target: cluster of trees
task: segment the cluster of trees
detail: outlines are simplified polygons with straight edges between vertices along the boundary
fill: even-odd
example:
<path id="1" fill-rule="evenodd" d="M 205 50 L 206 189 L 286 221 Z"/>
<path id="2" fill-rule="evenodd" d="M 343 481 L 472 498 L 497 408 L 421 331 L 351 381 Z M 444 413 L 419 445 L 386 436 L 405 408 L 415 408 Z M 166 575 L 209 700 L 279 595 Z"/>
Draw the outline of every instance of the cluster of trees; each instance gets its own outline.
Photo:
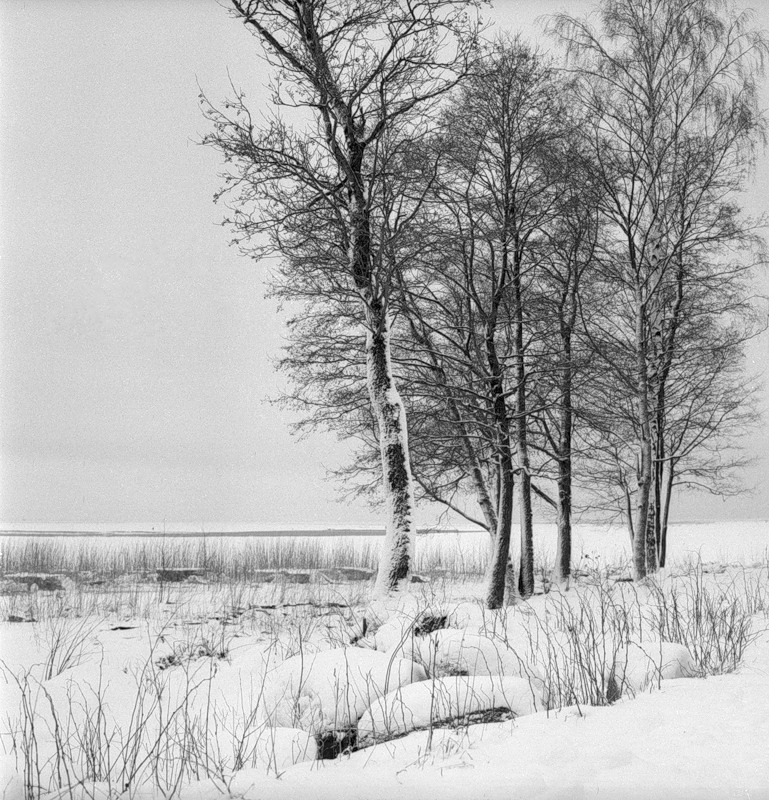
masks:
<path id="1" fill-rule="evenodd" d="M 259 40 L 274 71 L 273 100 L 285 113 L 256 125 L 240 92 L 220 108 L 202 99 L 214 130 L 205 140 L 223 151 L 228 167 L 224 186 L 238 243 L 251 256 L 279 255 L 272 291 L 301 309 L 289 322 L 290 344 L 282 364 L 293 378 L 292 400 L 304 410 L 304 425 L 325 427 L 362 442 L 354 461 L 342 472 L 360 491 L 380 491 L 388 515 L 379 587 L 392 590 L 407 579 L 413 557 L 415 497 L 436 501 L 489 531 L 491 552 L 486 603 L 492 608 L 534 591 L 533 508 L 552 507 L 558 526 L 557 579 L 569 582 L 574 494 L 588 507 L 625 514 L 632 540 L 636 580 L 664 565 L 672 489 L 684 483 L 730 492 L 740 459 L 736 436 L 752 418 L 751 390 L 743 372 L 742 348 L 760 322 L 750 301 L 750 272 L 761 259 L 761 239 L 736 202 L 766 125 L 757 105 L 756 81 L 768 44 L 746 16 L 720 0 L 599 0 L 600 27 L 563 15 L 550 20 L 549 35 L 560 44 L 558 61 L 515 37 L 486 38 L 471 0 L 232 0 L 233 13 Z M 520 525 L 520 545 L 510 547 L 515 507 Z"/>

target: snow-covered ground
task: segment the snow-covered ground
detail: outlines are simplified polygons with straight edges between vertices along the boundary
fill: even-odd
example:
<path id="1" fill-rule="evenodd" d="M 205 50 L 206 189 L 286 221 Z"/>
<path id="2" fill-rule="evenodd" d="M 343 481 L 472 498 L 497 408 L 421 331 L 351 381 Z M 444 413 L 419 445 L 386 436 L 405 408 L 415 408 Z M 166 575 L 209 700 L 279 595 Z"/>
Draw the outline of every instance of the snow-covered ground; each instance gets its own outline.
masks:
<path id="1" fill-rule="evenodd" d="M 574 551 L 584 573 L 568 593 L 537 594 L 527 602 L 492 613 L 481 606 L 482 584 L 446 578 L 412 586 L 410 594 L 388 601 L 368 598 L 366 584 L 278 585 L 79 586 L 76 581 L 63 592 L 0 595 L 0 612 L 26 621 L 0 622 L 2 656 L 0 798 L 108 797 L 206 799 L 221 795 L 248 798 L 415 798 L 732 797 L 769 798 L 769 587 L 766 526 L 757 524 L 748 532 L 696 537 L 706 526 L 674 531 L 678 543 L 691 536 L 685 557 L 677 556 L 657 585 L 637 587 L 600 568 L 611 560 L 605 550 L 592 553 L 583 541 Z"/>

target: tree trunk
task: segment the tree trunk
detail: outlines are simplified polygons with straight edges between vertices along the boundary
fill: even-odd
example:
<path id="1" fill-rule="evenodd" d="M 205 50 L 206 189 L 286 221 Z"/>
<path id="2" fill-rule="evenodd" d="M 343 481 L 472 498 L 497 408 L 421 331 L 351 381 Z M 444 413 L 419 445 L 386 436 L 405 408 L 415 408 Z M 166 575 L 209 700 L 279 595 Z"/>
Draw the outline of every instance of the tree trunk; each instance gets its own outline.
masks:
<path id="1" fill-rule="evenodd" d="M 517 577 L 512 547 L 510 547 L 508 554 L 506 576 L 505 583 L 506 587 L 505 602 L 506 605 L 514 605 L 519 598 Z M 508 536 L 511 543 L 513 542 L 511 532 Z M 512 509 L 511 511 L 511 525 L 512 523 Z"/>
<path id="2" fill-rule="evenodd" d="M 648 575 L 658 570 L 658 560 L 662 506 L 662 472 L 664 461 L 664 383 L 662 359 L 662 313 L 655 302 L 652 313 L 650 359 L 649 391 L 654 400 L 654 406 L 650 411 L 650 432 L 652 444 L 652 461 L 650 494 L 646 536 L 646 568 Z"/>
<path id="3" fill-rule="evenodd" d="M 661 524 L 662 505 L 661 484 L 662 479 L 661 470 L 663 454 L 661 436 L 661 424 L 659 416 L 659 407 L 656 408 L 653 416 L 652 435 L 652 482 L 650 492 L 649 507 L 647 524 L 646 561 L 647 575 L 656 572 L 659 566 L 658 560 Z"/>
<path id="4" fill-rule="evenodd" d="M 662 515 L 660 529 L 659 552 L 659 567 L 664 568 L 666 564 L 667 538 L 668 523 L 674 476 L 674 467 L 672 461 L 668 461 L 664 479 L 665 489 L 664 502 L 662 508 Z"/>
<path id="5" fill-rule="evenodd" d="M 561 413 L 561 440 L 559 444 L 558 475 L 557 481 L 558 491 L 557 522 L 556 579 L 559 584 L 568 589 L 571 563 L 571 505 L 572 501 L 571 450 L 571 438 L 572 416 L 570 401 L 570 392 L 568 392 L 569 397 L 564 403 Z"/>
<path id="6" fill-rule="evenodd" d="M 648 575 L 656 572 L 659 566 L 657 561 L 661 505 L 659 467 L 660 463 L 659 456 L 660 441 L 658 412 L 655 408 L 650 415 L 651 419 L 651 481 L 647 516 L 646 541 L 646 570 Z"/>
<path id="7" fill-rule="evenodd" d="M 497 519 L 496 533 L 492 545 L 492 550 L 488 573 L 487 608 L 498 609 L 504 604 L 506 587 L 509 582 L 510 540 L 513 504 L 514 478 L 510 433 L 510 424 L 505 396 L 503 375 L 496 348 L 495 336 L 496 326 L 496 308 L 487 322 L 485 341 L 486 356 L 489 369 L 489 391 L 494 422 L 497 457 L 498 498 L 496 515 Z"/>
<path id="8" fill-rule="evenodd" d="M 642 434 L 642 439 L 640 443 L 640 451 L 641 460 L 638 481 L 638 489 L 636 501 L 636 520 L 634 526 L 636 533 L 633 544 L 634 579 L 638 581 L 646 578 L 646 557 L 647 527 L 650 490 L 650 465 L 652 457 L 650 440 Z"/>
<path id="9" fill-rule="evenodd" d="M 625 499 L 625 511 L 627 518 L 629 539 L 630 537 L 631 551 L 634 551 L 635 533 L 633 519 L 633 512 L 631 496 L 629 487 L 623 478 L 623 487 Z"/>
<path id="10" fill-rule="evenodd" d="M 392 375 L 389 324 L 385 299 L 372 271 L 370 220 L 363 179 L 363 147 L 356 139 L 354 128 L 350 122 L 347 136 L 350 170 L 355 179 L 348 187 L 348 208 L 350 237 L 349 248 L 350 270 L 364 305 L 367 328 L 366 350 L 367 380 L 370 400 L 377 426 L 382 466 L 382 486 L 386 510 L 385 535 L 376 584 L 377 591 L 381 593 L 396 591 L 410 578 L 415 545 L 414 510 L 414 489 L 409 457 L 406 413 Z"/>
<path id="11" fill-rule="evenodd" d="M 521 467 L 521 477 L 519 483 L 519 491 L 521 538 L 520 569 L 518 583 L 519 594 L 524 599 L 532 596 L 534 592 L 534 558 L 533 535 L 533 520 L 531 500 L 531 482 L 529 468 L 528 451 L 525 455 L 519 454 L 519 463 Z M 517 440 L 520 447 L 521 438 Z"/>
<path id="12" fill-rule="evenodd" d="M 518 589 L 522 598 L 530 597 L 534 592 L 534 566 L 530 463 L 528 447 L 528 431 L 526 385 L 526 369 L 524 361 L 523 304 L 519 258 L 516 253 L 512 280 L 513 296 L 514 330 L 513 336 L 516 390 L 516 411 L 515 426 L 517 459 L 521 474 L 519 484 L 519 498 L 521 545 Z"/>
<path id="13" fill-rule="evenodd" d="M 646 574 L 652 574 L 657 571 L 657 541 L 658 509 L 656 491 L 650 492 L 645 547 L 645 552 Z M 652 480 L 652 485 L 656 490 L 656 481 Z"/>
<path id="14" fill-rule="evenodd" d="M 381 592 L 397 590 L 410 576 L 414 552 L 415 532 L 413 519 L 414 497 L 409 457 L 405 408 L 392 378 L 388 321 L 382 311 L 378 320 L 373 311 L 368 315 L 371 328 L 368 333 L 366 349 L 369 393 L 377 424 L 382 464 L 386 517 L 385 539 L 377 580 L 377 589 Z"/>
<path id="15" fill-rule="evenodd" d="M 486 581 L 489 591 L 494 582 L 493 575 L 496 556 L 497 541 L 500 534 L 500 516 L 504 516 L 502 527 L 509 542 L 511 541 L 514 476 L 511 458 L 509 466 L 509 477 L 501 478 L 497 481 L 498 494 L 496 507 L 492 507 L 491 502 L 483 477 L 480 465 L 473 449 L 473 473 L 479 505 L 481 505 L 490 535 L 490 558 L 486 577 Z M 518 595 L 512 549 L 508 543 L 507 565 L 506 569 L 504 597 L 507 604 L 514 603 Z M 510 506 L 508 511 L 508 490 L 510 494 L 509 502 Z M 510 484 L 509 491 L 506 485 L 507 480 Z M 501 463 L 497 470 L 502 471 Z"/>
<path id="16" fill-rule="evenodd" d="M 562 345 L 561 398 L 558 451 L 557 504 L 557 540 L 555 569 L 557 582 L 568 590 L 570 575 L 571 555 L 572 453 L 572 438 L 573 416 L 571 391 L 572 371 L 571 333 L 569 327 L 562 327 L 561 333 Z"/>
<path id="17" fill-rule="evenodd" d="M 633 548 L 634 580 L 639 581 L 646 577 L 646 546 L 650 492 L 652 473 L 652 455 L 651 424 L 649 410 L 648 393 L 647 365 L 643 307 L 640 295 L 636 299 L 636 327 L 635 331 L 636 361 L 636 395 L 638 407 L 640 430 L 639 454 L 640 458 L 636 504 L 636 520 L 634 526 L 635 533 Z"/>
<path id="18" fill-rule="evenodd" d="M 500 476 L 497 515 L 497 529 L 493 542 L 490 565 L 488 576 L 488 588 L 486 602 L 487 608 L 496 609 L 501 608 L 505 601 L 505 593 L 509 586 L 510 552 L 510 537 L 512 520 L 514 487 L 514 476 L 512 458 L 508 444 L 507 448 L 503 447 L 499 457 Z"/>
<path id="19" fill-rule="evenodd" d="M 674 349 L 683 303 L 684 289 L 685 264 L 682 250 L 679 248 L 677 254 L 676 283 L 676 297 L 666 335 L 662 337 L 662 363 L 657 404 L 659 440 L 658 451 L 658 465 L 660 492 L 660 518 L 658 534 L 658 566 L 664 568 L 666 561 L 667 530 L 675 469 L 674 461 L 669 457 L 665 445 L 664 426 L 667 403 L 666 394 L 666 387 L 672 365 Z"/>

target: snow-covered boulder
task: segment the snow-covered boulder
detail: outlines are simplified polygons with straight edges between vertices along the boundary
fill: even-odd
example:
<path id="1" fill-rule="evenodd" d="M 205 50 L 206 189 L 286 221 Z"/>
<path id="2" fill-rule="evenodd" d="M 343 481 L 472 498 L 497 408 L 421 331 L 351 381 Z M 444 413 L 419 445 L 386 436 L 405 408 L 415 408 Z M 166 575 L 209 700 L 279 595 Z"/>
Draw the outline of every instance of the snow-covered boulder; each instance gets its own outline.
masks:
<path id="1" fill-rule="evenodd" d="M 421 638 L 436 630 L 454 627 L 451 614 L 447 610 L 402 609 L 387 618 L 382 624 L 378 626 L 368 638 L 371 646 L 375 649 L 385 652 L 400 654 L 398 648 L 409 647 L 412 640 Z"/>
<path id="2" fill-rule="evenodd" d="M 375 642 L 378 650 L 386 650 L 388 656 L 393 657 L 406 658 L 414 661 L 425 668 L 427 674 L 431 674 L 429 665 L 433 662 L 435 649 L 437 642 L 437 634 L 443 631 L 436 631 L 424 636 L 415 636 L 409 629 L 400 637 L 393 632 L 392 636 L 387 628 L 381 637 L 378 630 Z M 385 648 L 389 643 L 390 647 Z"/>
<path id="3" fill-rule="evenodd" d="M 401 657 L 398 650 L 411 641 L 414 637 L 413 630 L 415 622 L 415 618 L 404 615 L 395 615 L 379 626 L 373 634 L 373 648 L 379 651 L 391 653 L 398 653 L 398 657 Z"/>
<path id="4" fill-rule="evenodd" d="M 697 673 L 697 667 L 689 650 L 681 644 L 657 640 L 652 640 L 641 643 L 631 642 L 627 649 L 626 657 L 618 661 L 615 676 L 618 686 L 623 693 L 629 692 L 636 693 L 654 685 L 658 680 L 692 677 Z"/>
<path id="5" fill-rule="evenodd" d="M 406 641 L 400 649 L 402 657 L 409 658 L 422 665 L 428 674 L 434 677 L 464 675 L 494 675 L 529 678 L 538 676 L 525 662 L 521 656 L 501 641 L 460 630 L 447 628 L 435 631 L 423 637 L 413 637 Z"/>
<path id="6" fill-rule="evenodd" d="M 455 676 L 415 683 L 394 691 L 379 699 L 363 714 L 358 723 L 358 746 L 365 746 L 405 734 L 411 731 L 454 720 L 461 720 L 485 711 L 506 710 L 517 716 L 535 713 L 541 706 L 541 699 L 525 679 L 494 676 L 481 676 L 475 677 Z"/>
<path id="7" fill-rule="evenodd" d="M 385 694 L 413 682 L 425 680 L 426 675 L 422 667 L 410 660 L 389 657 L 381 652 L 353 647 L 348 647 L 311 654 L 301 654 L 288 659 L 267 675 L 263 701 L 264 712 L 274 725 L 296 727 L 313 734 L 350 728 L 372 703 Z"/>
<path id="8" fill-rule="evenodd" d="M 448 615 L 444 614 L 405 614 L 401 613 L 393 616 L 377 628 L 372 637 L 372 644 L 375 649 L 384 652 L 397 653 L 399 648 L 408 646 L 413 639 L 419 639 L 436 628 L 446 627 Z"/>

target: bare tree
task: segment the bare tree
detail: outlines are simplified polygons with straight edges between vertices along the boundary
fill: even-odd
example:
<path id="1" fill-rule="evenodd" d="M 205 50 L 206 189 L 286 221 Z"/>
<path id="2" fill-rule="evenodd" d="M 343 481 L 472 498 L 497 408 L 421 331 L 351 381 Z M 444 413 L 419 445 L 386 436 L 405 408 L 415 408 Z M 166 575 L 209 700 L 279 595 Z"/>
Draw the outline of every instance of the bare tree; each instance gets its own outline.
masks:
<path id="1" fill-rule="evenodd" d="M 592 272 L 601 230 L 596 194 L 599 190 L 593 167 L 578 133 L 581 121 L 578 114 L 574 115 L 560 148 L 551 155 L 558 169 L 556 216 L 547 228 L 540 264 L 536 305 L 530 316 L 530 322 L 540 330 L 537 360 L 537 381 L 534 404 L 532 448 L 545 460 L 539 466 L 540 474 L 552 478 L 556 488 L 554 505 L 556 516 L 557 536 L 555 580 L 567 588 L 571 571 L 572 517 L 575 469 L 579 463 L 579 446 L 575 444 L 575 429 L 583 428 L 585 385 L 593 379 L 589 369 L 594 366 L 589 343 L 583 332 L 582 320 L 590 315 Z"/>
<path id="2" fill-rule="evenodd" d="M 411 351 L 398 351 L 399 364 L 413 363 L 417 357 L 430 364 L 431 390 L 445 405 L 443 432 L 462 445 L 448 455 L 482 510 L 484 525 L 493 532 L 487 604 L 494 609 L 503 603 L 505 594 L 528 596 L 534 591 L 532 500 L 533 467 L 529 449 L 531 411 L 528 406 L 534 357 L 531 294 L 535 291 L 547 229 L 556 211 L 557 149 L 563 143 L 565 111 L 553 69 L 517 39 L 490 45 L 474 72 L 464 82 L 446 116 L 441 146 L 445 149 L 432 183 L 431 200 L 419 232 L 430 231 L 434 245 L 420 263 L 422 278 L 411 282 L 403 294 Z M 518 483 L 521 527 L 520 564 L 517 587 L 511 583 L 510 534 L 513 517 L 513 492 Z"/>
<path id="3" fill-rule="evenodd" d="M 587 131 L 602 181 L 600 212 L 614 228 L 613 243 L 603 258 L 608 289 L 621 313 L 605 324 L 604 343 L 611 340 L 615 379 L 629 389 L 632 401 L 628 410 L 637 444 L 637 476 L 634 489 L 634 574 L 639 580 L 656 567 L 659 533 L 662 471 L 670 458 L 662 446 L 663 421 L 672 404 L 670 363 L 678 346 L 685 291 L 702 279 L 702 266 L 724 277 L 731 271 L 718 265 L 729 258 L 729 249 L 750 244 L 750 224 L 742 220 L 733 198 L 744 182 L 754 143 L 764 127 L 757 110 L 755 80 L 767 45 L 762 35 L 750 29 L 749 17 L 716 0 L 604 0 L 600 5 L 603 30 L 595 31 L 587 22 L 560 15 L 552 28 L 565 44 L 577 74 L 580 98 L 594 122 Z"/>
<path id="4" fill-rule="evenodd" d="M 526 381 L 531 371 L 529 307 L 531 291 L 556 203 L 555 151 L 563 135 L 563 112 L 553 70 L 517 40 L 492 45 L 459 90 L 427 147 L 410 146 L 413 159 L 435 167 L 424 172 L 424 200 L 409 232 L 401 231 L 390 258 L 397 280 L 389 299 L 397 313 L 392 331 L 393 365 L 408 408 L 415 478 L 423 494 L 488 529 L 493 536 L 487 602 L 493 608 L 519 593 L 510 557 L 510 533 L 513 517 L 513 493 L 517 481 L 522 496 L 521 594 L 533 592 L 533 548 L 531 502 L 531 466 L 527 450 L 529 422 Z M 310 420 L 357 435 L 365 444 L 346 475 L 360 477 L 371 470 L 371 422 L 329 363 L 342 358 L 350 369 L 355 354 L 340 352 L 336 325 L 324 319 L 316 326 L 317 309 L 291 347 L 285 363 L 298 381 L 294 397 L 310 411 Z M 481 514 L 468 513 L 462 498 L 475 497 Z M 322 328 L 334 331 L 329 341 Z M 307 359 L 318 365 L 307 371 Z"/>
<path id="5" fill-rule="evenodd" d="M 535 284 L 544 229 L 553 221 L 556 205 L 556 171 L 552 169 L 552 152 L 563 137 L 563 107 L 552 69 L 517 40 L 498 43 L 489 55 L 487 70 L 477 81 L 466 86 L 457 117 L 463 131 L 470 135 L 467 150 L 473 166 L 475 202 L 471 212 L 481 223 L 474 245 L 485 264 L 489 303 L 480 310 L 485 327 L 484 342 L 494 406 L 503 475 L 510 477 L 501 481 L 496 546 L 493 554 L 489 604 L 503 592 L 512 506 L 513 450 L 518 474 L 518 493 L 521 536 L 518 590 L 526 598 L 534 592 L 534 561 L 529 397 L 531 330 L 527 323 L 527 295 Z M 499 354 L 501 340 L 508 349 L 506 359 Z"/>
<path id="6" fill-rule="evenodd" d="M 413 493 L 405 411 L 392 374 L 390 347 L 390 265 L 385 237 L 394 233 L 383 211 L 384 179 L 401 142 L 424 134 L 426 120 L 439 97 L 452 88 L 466 70 L 478 26 L 467 13 L 473 2 L 465 0 L 232 0 L 232 12 L 259 41 L 274 72 L 273 97 L 275 105 L 289 107 L 298 121 L 292 126 L 275 117 L 258 127 L 240 91 L 221 110 L 203 100 L 215 130 L 204 141 L 220 149 L 232 167 L 225 184 L 234 200 L 231 222 L 245 251 L 258 257 L 277 252 L 286 267 L 298 266 L 305 280 L 301 292 L 314 283 L 325 291 L 332 287 L 357 295 L 365 325 L 367 384 L 379 442 L 386 513 L 386 535 L 377 586 L 381 590 L 394 590 L 409 577 L 414 550 Z M 324 226 L 329 242 L 320 244 L 325 256 L 314 268 L 306 256 L 317 256 L 318 236 Z M 270 237 L 265 246 L 260 234 Z"/>

